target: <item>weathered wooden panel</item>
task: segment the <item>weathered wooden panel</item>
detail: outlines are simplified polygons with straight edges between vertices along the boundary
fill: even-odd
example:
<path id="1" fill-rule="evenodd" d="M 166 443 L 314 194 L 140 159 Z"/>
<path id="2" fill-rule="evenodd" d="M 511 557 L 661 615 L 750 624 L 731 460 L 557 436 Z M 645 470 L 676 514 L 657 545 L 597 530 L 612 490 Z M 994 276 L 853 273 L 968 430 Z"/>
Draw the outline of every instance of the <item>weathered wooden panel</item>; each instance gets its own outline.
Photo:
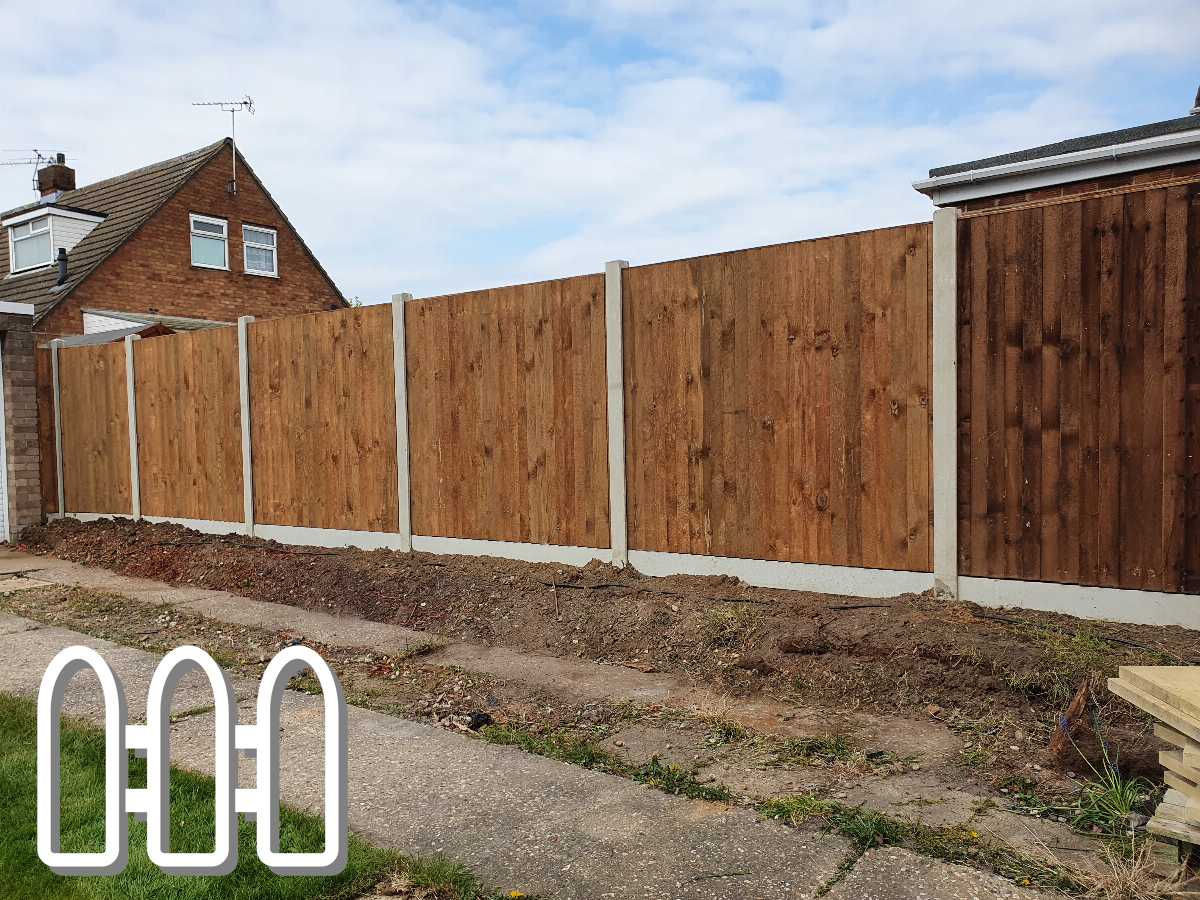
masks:
<path id="1" fill-rule="evenodd" d="M 788 561 L 924 571 L 931 567 L 930 518 L 931 228 L 921 224 L 632 268 L 625 272 L 625 357 L 630 548 Z"/>
<path id="2" fill-rule="evenodd" d="M 131 511 L 130 468 L 125 348 L 123 342 L 59 350 L 65 502 L 68 511 L 130 515 Z"/>
<path id="3" fill-rule="evenodd" d="M 398 528 L 394 375 L 391 308 L 387 305 L 253 322 L 248 333 L 255 521 L 266 524 L 393 532 Z"/>
<path id="4" fill-rule="evenodd" d="M 140 482 L 142 512 L 146 515 L 226 521 L 242 520 L 242 473 L 237 331 L 231 327 L 136 341 L 134 347 Z"/>
<path id="5" fill-rule="evenodd" d="M 416 534 L 596 547 L 609 546 L 604 305 L 604 276 L 593 275 L 415 301 L 406 305 L 409 423 L 411 451 L 413 527 Z"/>
<path id="6" fill-rule="evenodd" d="M 1200 534 L 1189 538 L 1188 505 L 1199 487 L 1187 443 L 1200 421 L 1195 408 L 1199 327 L 1195 310 L 1200 294 L 1200 211 L 1197 184 L 1154 185 L 1149 179 L 1145 188 L 1102 191 L 970 216 L 960 222 L 959 386 L 962 445 L 959 456 L 959 558 L 963 574 L 1169 591 L 1200 591 Z"/>
<path id="7" fill-rule="evenodd" d="M 43 513 L 57 513 L 57 461 L 54 424 L 52 353 L 50 348 L 35 348 L 35 378 L 38 421 L 38 437 L 41 497 Z"/>

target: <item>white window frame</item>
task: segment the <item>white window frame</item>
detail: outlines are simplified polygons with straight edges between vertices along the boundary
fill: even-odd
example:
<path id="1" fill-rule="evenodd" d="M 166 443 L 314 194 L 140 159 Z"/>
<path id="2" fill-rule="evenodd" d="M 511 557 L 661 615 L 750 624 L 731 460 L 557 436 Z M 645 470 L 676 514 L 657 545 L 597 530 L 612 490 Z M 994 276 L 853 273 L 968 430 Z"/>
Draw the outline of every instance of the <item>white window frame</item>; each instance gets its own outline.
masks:
<path id="1" fill-rule="evenodd" d="M 39 217 L 35 217 L 26 222 L 12 223 L 8 228 L 10 264 L 10 273 L 15 274 L 39 269 L 50 265 L 54 262 L 55 252 L 53 216 L 47 213 L 45 217 L 47 221 L 47 228 L 50 238 L 50 258 L 44 262 L 38 263 L 20 268 L 16 268 L 16 244 L 20 241 L 28 239 L 36 235 L 40 236 L 44 231 L 33 232 L 21 238 L 16 238 L 14 232 L 15 228 L 25 224 L 31 224 Z"/>
<path id="2" fill-rule="evenodd" d="M 229 247 L 228 220 L 194 213 L 189 213 L 189 252 L 192 267 L 229 271 Z M 224 264 L 220 266 L 209 265 L 196 262 L 191 245 L 192 237 L 197 236 L 211 240 L 217 237 L 214 233 L 201 230 L 197 231 L 194 226 L 196 222 L 202 222 L 207 224 L 220 225 L 222 229 L 222 239 L 224 246 Z"/>
<path id="3" fill-rule="evenodd" d="M 277 229 L 247 224 L 242 224 L 243 248 L 243 261 L 245 274 L 278 278 L 279 263 L 278 258 L 278 234 Z M 248 257 L 246 253 L 247 246 L 270 251 L 273 262 L 273 271 L 252 270 L 248 266 Z M 273 244 L 269 245 L 247 239 L 247 229 L 262 232 L 269 232 L 273 238 Z"/>

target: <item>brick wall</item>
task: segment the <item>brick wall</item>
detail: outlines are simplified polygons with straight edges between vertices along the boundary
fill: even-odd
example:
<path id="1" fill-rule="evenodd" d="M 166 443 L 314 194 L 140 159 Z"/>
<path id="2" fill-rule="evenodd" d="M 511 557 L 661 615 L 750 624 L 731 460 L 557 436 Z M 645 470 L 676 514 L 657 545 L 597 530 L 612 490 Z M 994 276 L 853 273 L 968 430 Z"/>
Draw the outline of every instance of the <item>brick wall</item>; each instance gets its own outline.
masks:
<path id="1" fill-rule="evenodd" d="M 4 420 L 7 456 L 8 496 L 8 513 L 11 533 L 15 538 L 25 527 L 40 522 L 42 516 L 38 435 L 38 411 L 35 390 L 34 344 L 31 329 L 31 317 L 17 314 L 0 314 L 0 343 L 3 359 Z"/>
<path id="2" fill-rule="evenodd" d="M 39 343 L 57 336 L 83 333 L 82 309 L 89 308 L 183 316 L 233 322 L 242 314 L 263 318 L 340 308 L 346 305 L 339 292 L 304 249 L 300 241 L 257 180 L 239 159 L 238 195 L 228 194 L 232 151 L 225 149 L 209 162 L 131 238 L 85 280 L 59 307 L 37 325 Z M 229 271 L 200 268 L 191 266 L 189 212 L 227 219 Z M 241 227 L 243 223 L 277 229 L 278 278 L 245 274 Z"/>

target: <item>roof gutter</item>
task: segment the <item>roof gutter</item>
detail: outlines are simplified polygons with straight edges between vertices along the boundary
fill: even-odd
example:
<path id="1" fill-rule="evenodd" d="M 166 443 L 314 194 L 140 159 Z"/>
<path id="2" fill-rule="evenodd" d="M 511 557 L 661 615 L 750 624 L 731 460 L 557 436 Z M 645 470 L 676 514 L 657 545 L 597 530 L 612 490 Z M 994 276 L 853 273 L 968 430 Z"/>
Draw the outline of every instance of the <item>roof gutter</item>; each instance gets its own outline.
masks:
<path id="1" fill-rule="evenodd" d="M 1108 146 L 946 175 L 915 182 L 912 187 L 930 198 L 936 206 L 953 205 L 971 200 L 1170 165 L 1200 160 L 1200 121 L 1194 130 Z"/>

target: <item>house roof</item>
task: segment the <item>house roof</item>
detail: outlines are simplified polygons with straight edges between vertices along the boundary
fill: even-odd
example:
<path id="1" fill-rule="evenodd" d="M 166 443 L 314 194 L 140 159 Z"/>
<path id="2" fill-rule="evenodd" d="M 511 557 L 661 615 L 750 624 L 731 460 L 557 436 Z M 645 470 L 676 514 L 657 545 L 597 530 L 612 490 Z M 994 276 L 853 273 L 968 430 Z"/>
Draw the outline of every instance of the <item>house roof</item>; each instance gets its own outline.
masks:
<path id="1" fill-rule="evenodd" d="M 1105 147 L 1115 146 L 1141 140 L 1200 129 L 1200 117 L 1194 114 L 1179 118 L 1071 139 L 982 159 L 929 169 L 929 178 L 936 178 L 990 168 L 1025 162 Z"/>
<path id="2" fill-rule="evenodd" d="M 114 252 L 130 238 L 205 165 L 227 146 L 234 146 L 230 137 L 174 158 L 60 194 L 52 203 L 57 207 L 71 207 L 81 211 L 100 213 L 106 216 L 70 251 L 67 281 L 57 286 L 57 268 L 54 264 L 27 272 L 0 277 L 0 300 L 34 304 L 36 323 L 66 297 Z M 341 292 L 239 151 L 237 156 L 239 168 L 252 178 L 297 238 L 305 253 L 328 282 L 335 295 L 345 304 Z M 0 214 L 0 218 L 7 218 L 51 204 L 33 202 Z M 9 241 L 0 239 L 0 273 L 9 271 Z"/>
<path id="3" fill-rule="evenodd" d="M 224 139 L 200 149 L 111 178 L 63 193 L 54 200 L 56 205 L 105 214 L 105 218 L 70 251 L 68 278 L 62 285 L 57 285 L 57 267 L 52 264 L 45 268 L 0 278 L 0 300 L 33 303 L 37 320 L 64 298 L 100 264 L 130 237 L 184 184 L 230 141 Z M 0 273 L 9 270 L 9 242 L 0 239 Z M 35 202 L 4 212 L 3 219 L 37 208 L 40 204 Z"/>
<path id="4" fill-rule="evenodd" d="M 157 314 L 110 310 L 88 307 L 84 307 L 80 312 L 116 320 L 128 322 L 132 325 L 144 326 L 158 324 L 164 325 L 174 331 L 185 331 L 204 330 L 215 327 L 229 327 L 235 323 L 208 319 Z"/>

